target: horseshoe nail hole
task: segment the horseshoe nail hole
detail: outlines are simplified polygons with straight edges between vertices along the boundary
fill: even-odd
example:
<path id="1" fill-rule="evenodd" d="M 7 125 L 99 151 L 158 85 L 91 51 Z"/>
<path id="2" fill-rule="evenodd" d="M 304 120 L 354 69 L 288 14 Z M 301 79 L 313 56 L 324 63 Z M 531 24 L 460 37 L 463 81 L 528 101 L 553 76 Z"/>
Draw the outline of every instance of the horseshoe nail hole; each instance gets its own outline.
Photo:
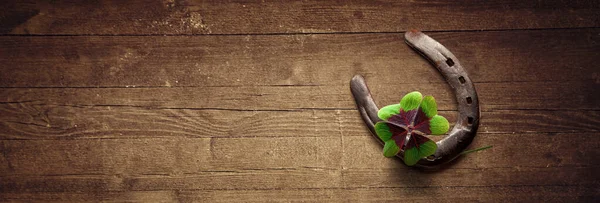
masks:
<path id="1" fill-rule="evenodd" d="M 461 84 L 464 84 L 466 81 L 463 76 L 461 76 L 458 78 Z"/>
<path id="2" fill-rule="evenodd" d="M 451 67 L 455 64 L 451 58 L 447 58 L 446 63 L 447 65 Z"/>
<path id="3" fill-rule="evenodd" d="M 468 117 L 467 121 L 468 125 L 472 125 L 474 121 L 474 118 L 472 117 Z"/>
<path id="4" fill-rule="evenodd" d="M 467 104 L 472 104 L 472 98 L 471 97 L 468 97 L 466 98 Z"/>

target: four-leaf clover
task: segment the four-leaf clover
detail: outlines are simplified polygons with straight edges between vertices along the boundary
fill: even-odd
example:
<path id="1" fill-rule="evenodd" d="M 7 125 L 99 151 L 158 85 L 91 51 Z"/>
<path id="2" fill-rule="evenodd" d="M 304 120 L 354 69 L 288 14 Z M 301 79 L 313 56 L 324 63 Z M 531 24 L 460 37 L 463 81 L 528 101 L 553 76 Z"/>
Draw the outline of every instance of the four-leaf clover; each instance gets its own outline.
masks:
<path id="1" fill-rule="evenodd" d="M 375 124 L 376 133 L 380 139 L 385 142 L 383 153 L 385 157 L 392 157 L 404 150 L 404 161 L 406 165 L 411 166 L 416 164 L 420 159 L 434 154 L 437 149 L 437 144 L 424 135 L 441 135 L 446 133 L 449 128 L 449 123 L 447 119 L 437 114 L 437 105 L 434 98 L 430 96 L 423 97 L 421 93 L 415 91 L 408 94 L 403 97 L 399 104 L 389 105 L 379 110 L 378 117 L 383 120 Z"/>

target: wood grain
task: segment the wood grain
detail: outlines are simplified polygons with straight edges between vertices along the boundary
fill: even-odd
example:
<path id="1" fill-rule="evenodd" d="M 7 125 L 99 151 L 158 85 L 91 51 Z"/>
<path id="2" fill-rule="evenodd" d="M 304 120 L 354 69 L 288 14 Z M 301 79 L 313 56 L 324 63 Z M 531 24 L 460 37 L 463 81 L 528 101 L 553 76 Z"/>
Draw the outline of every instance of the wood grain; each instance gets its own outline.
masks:
<path id="1" fill-rule="evenodd" d="M 342 85 L 306 86 L 251 86 L 229 87 L 183 87 L 159 88 L 0 88 L 0 105 L 5 105 L 5 109 L 11 108 L 13 112 L 22 107 L 47 109 L 61 106 L 84 107 L 134 107 L 155 109 L 176 108 L 227 110 L 252 110 L 261 111 L 326 109 L 333 110 L 347 110 L 354 109 L 355 105 L 351 97 L 348 84 Z M 597 88 L 592 88 L 600 85 L 591 81 L 579 81 L 559 82 L 516 82 L 476 83 L 482 111 L 518 109 L 522 110 L 600 110 L 600 94 Z M 435 95 L 439 110 L 457 110 L 456 100 L 449 86 L 443 83 L 427 83 L 382 85 L 375 77 L 371 81 L 370 88 L 378 105 L 383 106 L 394 103 L 398 103 L 400 96 L 417 89 L 427 95 Z"/>
<path id="2" fill-rule="evenodd" d="M 332 137 L 268 138 L 161 138 L 127 139 L 57 140 L 41 140 L 37 141 L 15 140 L 3 140 L 4 157 L 9 160 L 2 165 L 8 165 L 5 175 L 50 175 L 86 174 L 93 175 L 111 174 L 165 176 L 171 175 L 249 172 L 265 170 L 280 171 L 306 170 L 325 171 L 336 169 L 340 164 L 341 152 L 340 137 Z M 257 145 L 263 146 L 258 150 Z"/>
<path id="3" fill-rule="evenodd" d="M 227 190 L 205 191 L 186 191 L 178 193 L 178 197 L 185 201 L 208 201 L 223 202 L 228 200 L 239 201 L 243 201 L 250 198 L 260 201 L 328 201 L 339 202 L 350 201 L 354 202 L 377 201 L 404 201 L 423 202 L 431 200 L 446 202 L 481 201 L 495 201 L 499 200 L 514 201 L 528 200 L 535 201 L 579 201 L 594 200 L 593 194 L 598 192 L 597 189 L 581 187 L 576 186 L 567 188 L 563 187 L 539 187 L 523 186 L 509 187 L 496 186 L 492 187 L 441 187 L 419 188 L 394 188 L 334 189 L 296 190 L 283 190 L 271 191 L 267 190 L 235 191 Z"/>
<path id="4" fill-rule="evenodd" d="M 596 158 L 599 152 L 590 150 L 599 146 L 598 133 L 515 133 L 489 134 L 479 133 L 470 148 L 476 148 L 486 146 L 493 146 L 492 148 L 478 153 L 465 155 L 446 170 L 459 169 L 485 170 L 491 168 L 529 169 L 564 168 L 579 168 L 595 166 Z M 357 169 L 394 170 L 403 171 L 407 169 L 399 159 L 391 159 L 381 156 L 381 147 L 371 137 L 361 136 L 344 136 L 343 141 L 343 149 L 352 149 L 344 151 L 343 164 L 344 168 Z M 525 143 L 535 143 L 535 145 L 526 145 L 518 144 L 516 140 Z M 380 153 L 364 153 L 375 150 Z"/>
<path id="5" fill-rule="evenodd" d="M 29 140 L 2 140 L 3 160 L 1 165 L 4 176 L 23 176 L 98 175 L 121 174 L 125 176 L 176 176 L 198 174 L 227 173 L 250 173 L 300 171 L 308 171 L 367 170 L 412 171 L 396 159 L 389 159 L 381 156 L 381 148 L 369 135 L 339 135 L 335 137 L 303 137 L 257 138 L 248 137 L 236 138 L 155 138 L 119 139 Z M 488 169 L 539 170 L 582 168 L 594 167 L 598 152 L 587 150 L 599 147 L 598 133 L 513 133 L 509 134 L 480 134 L 472 146 L 494 145 L 490 150 L 465 156 L 448 170 L 470 170 L 484 172 Z M 535 146 L 525 146 L 514 144 L 512 140 L 521 140 L 526 143 L 537 142 Z M 534 158 L 526 154 L 537 154 Z"/>
<path id="6" fill-rule="evenodd" d="M 251 200 L 259 202 L 272 201 L 312 201 L 326 201 L 337 202 L 350 201 L 354 202 L 377 201 L 407 201 L 422 202 L 431 200 L 447 202 L 482 201 L 541 201 L 560 202 L 565 201 L 592 202 L 597 200 L 598 189 L 584 186 L 572 186 L 568 187 L 558 186 L 493 186 L 491 187 L 439 187 L 417 188 L 399 188 L 329 189 L 312 189 L 254 190 L 199 190 L 135 191 L 116 191 L 97 193 L 42 192 L 4 193 L 0 200 L 5 201 L 50 201 L 60 202 L 83 201 L 131 201 L 135 202 L 158 201 L 170 202 L 174 201 L 191 202 L 197 201 L 206 202 L 234 202 Z"/>
<path id="7" fill-rule="evenodd" d="M 13 107 L 7 108 L 0 108 L 0 112 L 5 116 L 0 119 L 0 125 L 3 130 L 0 134 L 1 139 L 68 139 L 91 138 L 130 138 L 153 137 L 324 137 L 336 136 L 340 133 L 347 133 L 368 135 L 355 110 L 324 110 L 314 109 L 282 111 L 181 109 L 162 109 L 131 107 L 116 107 L 112 106 L 100 107 L 40 106 L 22 106 L 22 109 Z M 480 128 L 481 133 L 577 132 L 582 133 L 600 131 L 599 124 L 599 111 L 557 111 L 535 110 L 500 110 L 496 111 L 483 112 Z M 451 111 L 439 112 L 448 118 L 451 123 L 455 122 L 457 112 Z M 524 120 L 523 115 L 529 116 Z"/>
<path id="8" fill-rule="evenodd" d="M 416 171 L 383 170 L 371 169 L 319 170 L 308 169 L 211 172 L 195 174 L 175 175 L 166 175 L 124 176 L 118 174 L 110 175 L 73 175 L 51 176 L 24 176 L 2 177 L 3 192 L 67 192 L 126 191 L 179 190 L 245 190 L 249 189 L 262 190 L 302 189 L 339 188 L 370 188 L 374 187 L 395 188 L 462 187 L 491 187 L 499 185 L 514 186 L 584 186 L 593 187 L 597 185 L 598 176 L 594 173 L 599 167 L 571 167 L 561 168 L 551 167 L 549 168 L 499 168 L 475 169 L 458 169 L 446 170 L 442 173 L 436 174 L 426 174 Z"/>
<path id="9" fill-rule="evenodd" d="M 494 149 L 466 156 L 451 167 L 438 173 L 423 173 L 406 167 L 397 160 L 377 156 L 381 149 L 370 137 L 358 136 L 344 136 L 343 141 L 345 152 L 340 169 L 336 167 L 340 158 L 332 158 L 340 148 L 339 139 L 295 138 L 271 139 L 241 138 L 206 139 L 202 138 L 125 140 L 121 139 L 83 140 L 44 140 L 40 141 L 8 140 L 3 141 L 5 157 L 9 158 L 12 169 L 3 172 L 2 183 L 4 192 L 15 193 L 22 191 L 35 192 L 70 192 L 159 190 L 163 191 L 178 190 L 234 190 L 243 189 L 278 190 L 301 189 L 307 191 L 342 188 L 384 187 L 384 191 L 393 188 L 402 191 L 412 188 L 457 188 L 470 191 L 488 188 L 492 189 L 507 184 L 512 188 L 528 191 L 532 188 L 559 188 L 588 187 L 598 184 L 597 166 L 593 165 L 597 153 L 584 150 L 598 147 L 598 133 L 588 135 L 574 134 L 507 134 L 479 136 L 474 145 L 494 144 Z M 545 141 L 533 148 L 510 144 L 508 140 Z M 247 143 L 243 140 L 259 141 L 264 148 L 254 150 L 255 143 Z M 238 143 L 238 150 L 229 150 L 230 146 L 218 143 Z M 587 195 L 596 194 L 598 190 L 587 190 Z M 526 154 L 540 154 L 534 160 Z M 87 160 L 105 160 L 100 163 L 92 163 Z M 572 147 L 574 137 L 580 145 Z M 579 190 L 579 199 L 584 196 Z M 502 158 L 498 160 L 498 154 L 503 154 Z M 322 142 L 330 139 L 333 143 Z M 305 151 L 300 154 L 294 150 Z"/>
<path id="10" fill-rule="evenodd" d="M 358 0 L 348 1 L 304 1 L 300 2 L 258 1 L 245 1 L 224 3 L 220 1 L 192 0 L 174 1 L 140 0 L 123 2 L 118 0 L 74 2 L 70 1 L 21 1 L 9 0 L 2 3 L 6 11 L 0 20 L 2 33 L 23 34 L 55 34 L 82 35 L 97 34 L 116 35 L 129 34 L 136 35 L 159 34 L 254 34 L 277 33 L 322 33 L 345 32 L 401 32 L 415 28 L 426 30 L 483 30 L 597 27 L 600 20 L 599 7 L 596 1 L 553 1 L 533 2 L 513 0 L 498 0 L 482 2 L 469 0 L 463 1 L 397 1 L 383 0 L 374 2 Z"/>
<path id="11" fill-rule="evenodd" d="M 600 100 L 600 74 L 597 61 L 600 56 L 600 5 L 594 1 L 538 1 L 497 0 L 484 2 L 467 0 L 447 2 L 437 1 L 208 1 L 202 0 L 65 1 L 61 0 L 23 1 L 0 1 L 0 202 L 373 202 L 481 202 L 598 202 L 600 198 Z M 378 106 L 397 103 L 401 95 L 416 90 L 436 97 L 440 113 L 452 123 L 456 120 L 456 101 L 450 88 L 433 67 L 403 42 L 402 32 L 414 28 L 420 29 L 442 43 L 458 57 L 478 90 L 482 116 L 478 134 L 470 148 L 492 145 L 491 149 L 465 155 L 436 172 L 426 172 L 407 167 L 400 160 L 381 157 L 381 147 L 363 125 L 351 97 L 348 82 L 355 73 L 365 76 Z"/>
<path id="12" fill-rule="evenodd" d="M 363 74 L 371 85 L 442 83 L 443 79 L 435 69 L 404 43 L 401 34 L 378 34 L 271 35 L 197 36 L 60 36 L 48 37 L 0 36 L 0 51 L 4 56 L 0 60 L 4 67 L 0 79 L 0 87 L 171 87 L 182 86 L 191 87 L 289 85 L 345 85 L 354 74 Z M 493 32 L 476 32 L 432 33 L 432 37 L 440 41 L 458 56 L 474 82 L 556 82 L 587 81 L 598 87 L 598 66 L 595 59 L 600 57 L 600 48 L 596 42 L 600 40 L 599 29 L 583 29 L 579 30 Z"/>
<path id="13" fill-rule="evenodd" d="M 26 192 L 12 193 L 6 192 L 0 197 L 0 201 L 13 202 L 29 201 L 42 202 L 89 202 L 98 201 L 121 202 L 149 202 L 153 201 L 164 202 L 172 202 L 178 200 L 177 192 L 173 191 L 132 191 L 126 192 L 120 191 L 114 191 L 108 192 L 87 193 L 73 192 L 74 193 L 64 192 Z M 195 202 L 200 200 L 191 200 Z"/>

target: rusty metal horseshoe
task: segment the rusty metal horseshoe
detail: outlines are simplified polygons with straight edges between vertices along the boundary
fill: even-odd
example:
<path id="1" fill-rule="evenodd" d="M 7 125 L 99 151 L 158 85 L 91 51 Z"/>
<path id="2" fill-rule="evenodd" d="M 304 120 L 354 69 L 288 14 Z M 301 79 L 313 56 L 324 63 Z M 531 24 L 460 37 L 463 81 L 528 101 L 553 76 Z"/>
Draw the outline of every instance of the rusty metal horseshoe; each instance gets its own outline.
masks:
<path id="1" fill-rule="evenodd" d="M 458 157 L 470 144 L 475 136 L 479 125 L 480 115 L 479 103 L 475 87 L 457 58 L 447 49 L 437 41 L 419 31 L 410 31 L 405 33 L 405 42 L 411 47 L 432 63 L 443 76 L 454 91 L 458 104 L 458 115 L 456 123 L 454 127 L 445 138 L 437 142 L 438 148 L 434 155 L 421 159 L 415 166 L 428 169 L 432 169 L 439 168 L 442 164 L 447 163 Z M 383 145 L 383 143 L 375 133 L 374 124 L 381 120 L 376 116 L 379 109 L 374 102 L 369 90 L 363 77 L 359 75 L 355 75 L 350 82 L 350 86 L 360 115 L 374 137 Z M 396 156 L 403 159 L 403 151 Z"/>

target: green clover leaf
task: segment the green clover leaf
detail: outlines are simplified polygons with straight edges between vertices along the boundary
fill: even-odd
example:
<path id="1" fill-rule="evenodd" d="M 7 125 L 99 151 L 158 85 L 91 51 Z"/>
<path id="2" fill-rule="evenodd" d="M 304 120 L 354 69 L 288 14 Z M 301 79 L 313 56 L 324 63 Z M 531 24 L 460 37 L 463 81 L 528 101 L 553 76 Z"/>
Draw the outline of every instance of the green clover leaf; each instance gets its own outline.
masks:
<path id="1" fill-rule="evenodd" d="M 421 93 L 415 91 L 404 96 L 399 103 L 383 107 L 379 110 L 378 115 L 383 121 L 376 123 L 375 128 L 377 136 L 385 143 L 383 151 L 384 157 L 393 157 L 403 150 L 405 164 L 409 166 L 415 165 L 420 159 L 434 154 L 437 149 L 437 144 L 425 136 L 428 135 L 441 135 L 446 133 L 449 128 L 449 123 L 447 119 L 437 114 L 437 105 L 433 96 L 427 96 L 423 97 Z"/>

